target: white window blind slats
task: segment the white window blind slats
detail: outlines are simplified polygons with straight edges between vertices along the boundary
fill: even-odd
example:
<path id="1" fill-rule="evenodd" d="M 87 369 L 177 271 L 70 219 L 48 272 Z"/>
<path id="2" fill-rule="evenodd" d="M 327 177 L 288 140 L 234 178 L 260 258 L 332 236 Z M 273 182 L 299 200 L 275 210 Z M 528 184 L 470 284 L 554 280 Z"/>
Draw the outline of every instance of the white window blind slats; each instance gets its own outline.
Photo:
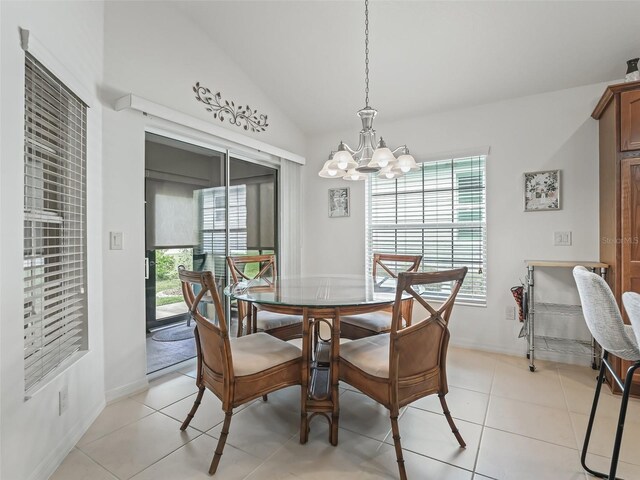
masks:
<path id="1" fill-rule="evenodd" d="M 457 300 L 467 303 L 486 304 L 486 232 L 485 191 L 485 156 L 478 156 L 424 163 L 419 168 L 392 182 L 374 178 L 367 183 L 367 257 L 370 269 L 372 253 L 423 254 L 422 271 L 437 271 L 465 266 L 470 268 Z M 450 285 L 441 285 L 430 288 L 427 295 L 437 298 L 445 298 L 449 291 Z"/>
<path id="2" fill-rule="evenodd" d="M 25 66 L 24 231 L 24 337 L 25 389 L 29 389 L 71 354 L 84 347 L 86 333 L 86 106 L 55 77 L 30 55 L 26 54 Z"/>
<path id="3" fill-rule="evenodd" d="M 72 354 L 80 350 L 80 346 L 83 336 L 81 329 L 70 331 L 64 336 L 47 343 L 43 348 L 34 353 L 29 360 L 33 360 L 25 368 L 25 385 L 27 389 L 36 384 L 38 380 L 44 376 L 45 372 L 51 372 L 60 362 L 60 358 L 66 358 Z"/>
<path id="4" fill-rule="evenodd" d="M 34 354 L 40 351 L 48 351 L 47 346 L 58 339 L 79 328 L 82 324 L 82 315 L 79 313 L 74 315 L 70 315 L 64 325 L 60 326 L 49 324 L 48 327 L 42 322 L 31 325 L 25 332 L 26 337 L 32 340 L 29 345 L 30 348 L 25 348 L 25 357 L 28 361 L 28 365 L 32 364 L 35 357 Z M 44 337 L 46 340 L 45 347 L 42 348 L 38 337 Z"/>
<path id="5" fill-rule="evenodd" d="M 71 92 L 54 76 L 44 69 L 41 64 L 36 66 L 25 64 L 25 76 L 30 80 L 25 86 L 25 96 L 28 97 L 30 93 L 39 99 L 37 107 L 34 110 L 58 113 L 72 121 L 77 119 L 83 122 L 86 118 L 82 109 L 86 107 L 80 99 Z M 29 102 L 32 105 L 36 102 Z"/>

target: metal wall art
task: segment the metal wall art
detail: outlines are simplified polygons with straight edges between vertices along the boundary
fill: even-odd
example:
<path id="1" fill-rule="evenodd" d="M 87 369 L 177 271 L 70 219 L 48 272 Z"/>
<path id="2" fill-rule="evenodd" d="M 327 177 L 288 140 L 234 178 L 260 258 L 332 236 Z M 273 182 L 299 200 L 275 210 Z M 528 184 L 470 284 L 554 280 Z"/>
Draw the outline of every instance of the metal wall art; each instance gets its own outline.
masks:
<path id="1" fill-rule="evenodd" d="M 222 122 L 227 118 L 229 122 L 237 126 L 242 126 L 244 130 L 248 131 L 257 132 L 265 131 L 268 126 L 266 114 L 258 114 L 257 110 L 253 110 L 248 104 L 244 106 L 240 105 L 236 106 L 234 102 L 222 99 L 219 91 L 213 94 L 209 88 L 200 85 L 197 81 L 192 90 L 196 93 L 196 100 L 205 104 L 207 111 L 213 113 L 214 119 L 218 119 Z"/>

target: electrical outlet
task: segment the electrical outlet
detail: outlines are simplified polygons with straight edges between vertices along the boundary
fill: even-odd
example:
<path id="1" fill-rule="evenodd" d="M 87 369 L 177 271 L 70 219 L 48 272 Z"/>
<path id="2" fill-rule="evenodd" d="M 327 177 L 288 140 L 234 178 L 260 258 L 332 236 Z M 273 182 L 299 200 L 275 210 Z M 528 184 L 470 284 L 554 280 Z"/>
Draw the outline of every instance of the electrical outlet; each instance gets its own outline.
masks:
<path id="1" fill-rule="evenodd" d="M 504 311 L 505 319 L 511 321 L 515 320 L 515 307 L 511 306 L 507 306 Z"/>
<path id="2" fill-rule="evenodd" d="M 59 415 L 62 415 L 68 408 L 68 386 L 64 385 L 59 392 Z"/>
<path id="3" fill-rule="evenodd" d="M 571 246 L 572 242 L 572 231 L 563 231 L 561 232 L 554 232 L 554 246 Z"/>

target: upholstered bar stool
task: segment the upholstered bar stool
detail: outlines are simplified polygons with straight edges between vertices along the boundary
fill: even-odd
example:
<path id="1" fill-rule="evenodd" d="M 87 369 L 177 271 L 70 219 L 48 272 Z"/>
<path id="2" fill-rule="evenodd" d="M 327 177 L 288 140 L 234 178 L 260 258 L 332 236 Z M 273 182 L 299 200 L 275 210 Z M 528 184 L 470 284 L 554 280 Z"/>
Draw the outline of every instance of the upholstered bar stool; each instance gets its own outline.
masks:
<path id="1" fill-rule="evenodd" d="M 604 353 L 598 377 L 592 406 L 584 441 L 581 458 L 582 467 L 590 474 L 600 478 L 615 479 L 624 427 L 629 396 L 635 370 L 640 367 L 640 349 L 637 337 L 640 331 L 640 295 L 628 292 L 622 295 L 625 308 L 637 331 L 630 325 L 625 325 L 613 294 L 604 279 L 580 266 L 574 268 L 573 273 L 581 300 L 585 320 L 590 331 L 596 341 L 602 346 Z M 593 470 L 586 465 L 586 458 L 602 385 L 604 381 L 606 369 L 622 391 L 622 396 L 616 434 L 611 459 L 610 469 L 608 474 Z M 613 354 L 619 358 L 633 362 L 627 373 L 624 381 L 618 377 L 608 360 L 609 354 Z"/>

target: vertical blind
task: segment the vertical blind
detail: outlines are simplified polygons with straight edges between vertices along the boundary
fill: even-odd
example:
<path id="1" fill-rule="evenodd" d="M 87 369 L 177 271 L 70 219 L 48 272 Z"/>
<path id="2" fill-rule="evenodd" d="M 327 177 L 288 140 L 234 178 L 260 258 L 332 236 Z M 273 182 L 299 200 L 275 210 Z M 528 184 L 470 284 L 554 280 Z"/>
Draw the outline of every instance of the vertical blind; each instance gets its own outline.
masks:
<path id="1" fill-rule="evenodd" d="M 24 154 L 24 348 L 25 390 L 29 389 L 69 356 L 84 347 L 87 327 L 86 312 L 86 122 L 87 106 L 41 64 L 27 53 L 25 63 L 25 131 Z"/>
<path id="2" fill-rule="evenodd" d="M 371 259 L 374 253 L 423 254 L 421 272 L 444 270 L 466 266 L 469 271 L 457 298 L 459 302 L 486 305 L 486 236 L 485 155 L 421 163 L 420 168 L 392 181 L 374 177 L 367 182 L 367 221 L 366 236 L 368 268 L 371 273 Z M 425 294 L 435 299 L 447 297 L 451 285 L 439 284 L 430 288 Z"/>

